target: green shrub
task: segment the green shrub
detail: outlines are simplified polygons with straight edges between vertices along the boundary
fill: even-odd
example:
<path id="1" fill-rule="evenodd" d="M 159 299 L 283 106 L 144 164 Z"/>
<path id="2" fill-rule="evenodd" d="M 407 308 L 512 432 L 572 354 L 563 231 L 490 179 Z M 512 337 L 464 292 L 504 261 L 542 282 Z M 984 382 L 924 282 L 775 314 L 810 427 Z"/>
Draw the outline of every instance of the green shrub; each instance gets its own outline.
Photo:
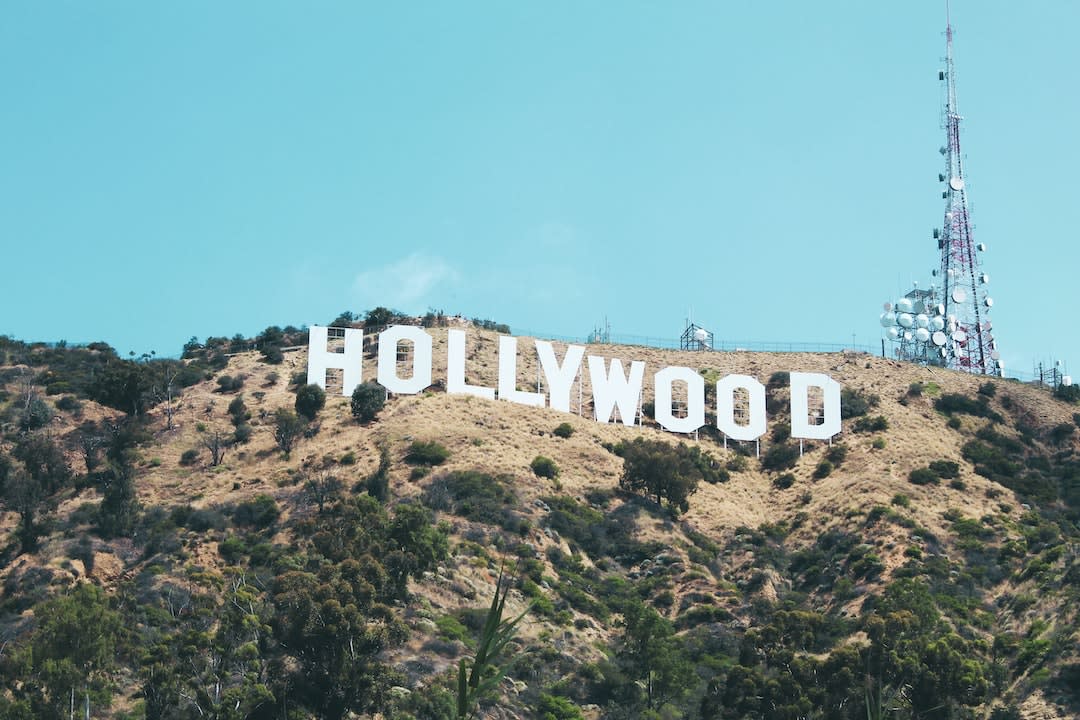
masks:
<path id="1" fill-rule="evenodd" d="M 848 453 L 848 449 L 846 445 L 838 444 L 829 448 L 825 457 L 828 461 L 832 463 L 834 467 L 838 467 L 843 463 L 846 458 Z"/>
<path id="2" fill-rule="evenodd" d="M 939 476 L 929 468 L 920 468 L 909 472 L 909 482 L 918 485 L 938 484 L 940 480 Z"/>
<path id="3" fill-rule="evenodd" d="M 549 458 L 537 455 L 530 464 L 531 469 L 537 477 L 552 479 L 558 478 L 559 470 L 554 461 Z"/>
<path id="4" fill-rule="evenodd" d="M 773 479 L 772 483 L 775 488 L 782 489 L 789 489 L 795 482 L 796 478 L 794 474 L 790 473 L 785 473 Z"/>
<path id="5" fill-rule="evenodd" d="M 363 424 L 374 420 L 385 404 L 386 396 L 385 388 L 374 382 L 366 382 L 356 386 L 352 394 L 351 401 L 351 412 L 354 418 Z"/>
<path id="6" fill-rule="evenodd" d="M 989 398 L 983 395 L 976 400 L 961 394 L 947 393 L 933 401 L 935 409 L 947 415 L 962 414 L 988 418 L 996 422 L 1000 422 L 1004 419 L 989 407 Z"/>
<path id="7" fill-rule="evenodd" d="M 907 393 L 908 397 L 920 397 L 923 393 L 923 386 L 921 382 L 914 382 L 909 385 Z"/>
<path id="8" fill-rule="evenodd" d="M 356 457 L 355 452 L 349 451 L 342 455 L 338 462 L 342 465 L 350 466 L 356 464 Z"/>
<path id="9" fill-rule="evenodd" d="M 234 535 L 230 535 L 218 545 L 219 553 L 227 562 L 234 563 L 238 562 L 247 551 L 246 545 L 242 539 Z"/>
<path id="10" fill-rule="evenodd" d="M 542 692 L 537 707 L 537 712 L 540 720 L 582 720 L 583 716 L 580 710 L 571 701 L 566 698 Z"/>
<path id="11" fill-rule="evenodd" d="M 178 463 L 182 466 L 190 466 L 197 463 L 201 454 L 198 449 L 188 449 L 183 452 Z"/>
<path id="12" fill-rule="evenodd" d="M 445 447 L 435 441 L 424 442 L 420 441 L 414 441 L 411 445 L 405 457 L 406 462 L 417 465 L 425 465 L 432 466 L 439 465 L 446 461 L 450 455 L 450 451 Z"/>
<path id="13" fill-rule="evenodd" d="M 886 448 L 886 442 L 885 438 L 881 437 L 876 437 L 871 443 L 871 447 L 878 450 Z"/>
<path id="14" fill-rule="evenodd" d="M 958 430 L 961 426 L 961 420 L 957 417 L 950 417 L 947 422 L 947 426 L 951 429 Z"/>
<path id="15" fill-rule="evenodd" d="M 779 443 L 771 445 L 761 458 L 761 465 L 763 469 L 770 471 L 778 471 L 793 468 L 800 456 L 800 451 L 797 445 L 785 443 Z"/>
<path id="16" fill-rule="evenodd" d="M 822 460 L 816 467 L 812 476 L 816 479 L 822 479 L 831 474 L 834 466 L 829 460 Z"/>
<path id="17" fill-rule="evenodd" d="M 83 405 L 81 401 L 74 395 L 65 395 L 56 401 L 56 407 L 60 410 L 68 412 L 76 413 L 82 409 Z"/>
<path id="18" fill-rule="evenodd" d="M 274 498 L 266 494 L 260 494 L 251 499 L 236 506 L 233 515 L 234 521 L 239 524 L 253 526 L 257 528 L 266 528 L 273 524 L 280 515 L 280 510 Z"/>
<path id="19" fill-rule="evenodd" d="M 932 471 L 941 479 L 949 479 L 959 477 L 959 464 L 955 462 L 944 460 L 938 460 L 930 463 L 929 468 Z"/>
<path id="20" fill-rule="evenodd" d="M 978 393 L 986 397 L 994 397 L 996 394 L 996 386 L 993 382 L 987 381 L 979 386 Z"/>
<path id="21" fill-rule="evenodd" d="M 874 417 L 860 417 L 856 419 L 852 425 L 853 431 L 859 433 L 883 432 L 889 428 L 887 417 L 879 415 Z"/>
<path id="22" fill-rule="evenodd" d="M 553 434 L 558 437 L 566 439 L 572 436 L 574 429 L 568 422 L 563 422 L 553 430 Z"/>
<path id="23" fill-rule="evenodd" d="M 879 404 L 880 398 L 875 395 L 867 395 L 856 389 L 848 387 L 844 387 L 841 392 L 841 418 L 846 419 L 866 415 L 869 410 Z"/>
<path id="24" fill-rule="evenodd" d="M 253 432 L 253 428 L 245 423 L 236 426 L 233 435 L 234 442 L 241 444 L 248 443 Z"/>
<path id="25" fill-rule="evenodd" d="M 318 384 L 305 384 L 297 389 L 295 401 L 295 409 L 298 415 L 306 418 L 310 421 L 314 421 L 318 414 L 325 406 L 326 398 L 325 392 Z"/>
<path id="26" fill-rule="evenodd" d="M 910 508 L 910 498 L 906 494 L 898 493 L 892 499 L 892 504 L 901 507 L 906 508 Z"/>
<path id="27" fill-rule="evenodd" d="M 244 386 L 244 376 L 240 375 L 235 376 L 225 375 L 221 375 L 216 380 L 218 387 L 218 392 L 225 393 L 237 392 Z"/>

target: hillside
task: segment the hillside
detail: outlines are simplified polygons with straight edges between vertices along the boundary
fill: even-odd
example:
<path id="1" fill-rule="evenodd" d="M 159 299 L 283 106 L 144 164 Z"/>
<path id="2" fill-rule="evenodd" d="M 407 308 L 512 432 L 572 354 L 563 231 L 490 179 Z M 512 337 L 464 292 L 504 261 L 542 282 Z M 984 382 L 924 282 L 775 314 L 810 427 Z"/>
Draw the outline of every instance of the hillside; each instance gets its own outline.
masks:
<path id="1" fill-rule="evenodd" d="M 768 384 L 769 432 L 759 445 L 730 442 L 704 430 L 696 437 L 590 420 L 590 383 L 572 392 L 572 413 L 445 393 L 447 328 L 434 326 L 433 386 L 417 396 L 392 396 L 370 423 L 354 419 L 349 398 L 330 392 L 312 422 L 298 421 L 290 453 L 282 452 L 280 409 L 293 410 L 308 365 L 302 332 L 263 333 L 259 352 L 240 340 L 187 344 L 183 361 L 123 360 L 106 347 L 46 348 L 0 338 L 0 477 L 3 493 L 0 617 L 0 717 L 67 718 L 73 704 L 109 718 L 452 718 L 456 667 L 471 658 L 501 567 L 513 578 L 506 616 L 528 611 L 507 654 L 515 663 L 478 713 L 487 718 L 1080 718 L 1080 544 L 1079 408 L 1040 388 L 853 354 L 681 352 L 590 344 L 588 354 L 646 362 L 645 400 L 652 399 L 652 373 L 666 366 L 688 366 L 709 379 L 740 372 Z M 843 432 L 830 442 L 790 440 L 786 372 L 825 372 L 845 387 Z M 642 452 L 694 486 L 684 510 L 634 492 L 623 473 Z M 468 382 L 496 387 L 498 334 L 468 327 Z M 538 370 L 530 339 L 519 338 L 518 386 L 535 389 Z M 363 379 L 375 378 L 375 353 L 367 353 Z"/>

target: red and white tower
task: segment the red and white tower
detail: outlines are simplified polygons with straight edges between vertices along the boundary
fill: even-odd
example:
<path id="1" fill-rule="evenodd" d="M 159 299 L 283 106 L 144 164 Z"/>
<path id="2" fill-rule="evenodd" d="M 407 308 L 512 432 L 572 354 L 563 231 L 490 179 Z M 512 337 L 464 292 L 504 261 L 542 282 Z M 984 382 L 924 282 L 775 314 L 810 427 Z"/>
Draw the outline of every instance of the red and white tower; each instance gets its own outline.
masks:
<path id="1" fill-rule="evenodd" d="M 942 289 L 937 310 L 944 316 L 946 323 L 945 332 L 934 339 L 946 367 L 971 373 L 1000 376 L 1002 369 L 989 315 L 994 302 L 987 292 L 990 276 L 983 271 L 980 256 L 986 249 L 986 245 L 974 242 L 960 139 L 961 116 L 958 111 L 953 46 L 953 31 L 947 3 L 946 52 L 946 68 L 939 72 L 939 79 L 945 83 L 944 122 L 948 142 L 940 150 L 945 160 L 945 169 L 938 179 L 944 184 L 942 196 L 946 200 L 943 227 L 934 231 L 941 254 L 940 270 L 936 271 Z"/>

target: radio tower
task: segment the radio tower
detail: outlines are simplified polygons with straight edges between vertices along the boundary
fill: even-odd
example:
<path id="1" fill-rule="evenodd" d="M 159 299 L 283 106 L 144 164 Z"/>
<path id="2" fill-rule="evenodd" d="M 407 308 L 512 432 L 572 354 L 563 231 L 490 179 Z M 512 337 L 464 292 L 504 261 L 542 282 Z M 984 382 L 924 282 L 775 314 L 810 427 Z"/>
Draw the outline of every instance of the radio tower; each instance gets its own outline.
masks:
<path id="1" fill-rule="evenodd" d="M 962 118 L 958 111 L 953 48 L 953 37 L 948 0 L 946 0 L 947 24 L 946 68 L 939 72 L 939 79 L 945 82 L 944 126 L 948 143 L 940 149 L 945 159 L 945 169 L 938 179 L 946 184 L 942 196 L 946 201 L 943 228 L 934 232 L 941 255 L 940 278 L 943 285 L 942 302 L 946 325 L 945 341 L 939 350 L 947 367 L 976 374 L 1001 376 L 1002 369 L 989 315 L 994 300 L 985 291 L 990 276 L 982 272 L 979 255 L 987 249 L 984 244 L 974 242 L 966 194 L 966 186 L 960 142 L 960 123 Z"/>

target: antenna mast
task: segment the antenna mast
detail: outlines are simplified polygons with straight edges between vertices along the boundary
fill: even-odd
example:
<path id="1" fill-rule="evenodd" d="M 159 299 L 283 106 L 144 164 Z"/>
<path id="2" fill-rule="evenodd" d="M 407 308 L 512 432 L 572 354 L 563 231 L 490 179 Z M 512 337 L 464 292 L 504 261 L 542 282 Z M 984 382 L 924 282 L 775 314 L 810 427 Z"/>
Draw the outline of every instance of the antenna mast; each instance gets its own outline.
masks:
<path id="1" fill-rule="evenodd" d="M 939 80 L 945 81 L 944 122 L 948 143 L 940 149 L 945 161 L 945 169 L 938 179 L 945 183 L 941 197 L 946 201 L 943 227 L 940 232 L 935 231 L 941 256 L 940 275 L 943 286 L 942 301 L 946 323 L 946 343 L 939 348 L 947 367 L 976 374 L 1001 376 L 1002 369 L 989 315 L 994 300 L 987 294 L 988 275 L 982 271 L 979 254 L 985 251 L 986 245 L 974 243 L 960 143 L 960 125 L 962 118 L 958 111 L 950 7 L 946 0 L 946 68 L 939 73 Z"/>

